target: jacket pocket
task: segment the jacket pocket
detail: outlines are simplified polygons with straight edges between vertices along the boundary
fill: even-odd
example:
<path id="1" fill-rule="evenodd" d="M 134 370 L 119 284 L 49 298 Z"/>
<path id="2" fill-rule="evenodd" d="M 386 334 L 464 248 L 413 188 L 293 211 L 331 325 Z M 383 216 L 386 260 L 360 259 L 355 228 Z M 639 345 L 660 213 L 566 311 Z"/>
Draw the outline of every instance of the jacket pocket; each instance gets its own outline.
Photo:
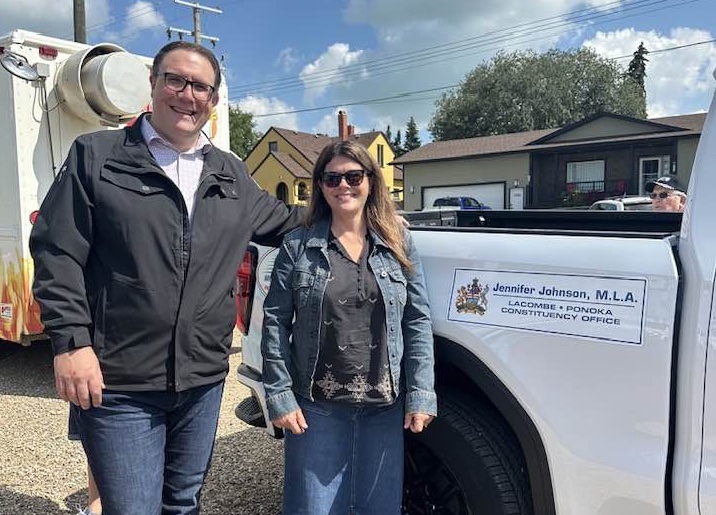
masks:
<path id="1" fill-rule="evenodd" d="M 293 270 L 292 288 L 294 297 L 294 302 L 297 307 L 305 307 L 308 303 L 311 291 L 315 281 L 315 275 L 309 272 L 301 270 Z"/>
<path id="2" fill-rule="evenodd" d="M 206 351 L 212 352 L 225 353 L 231 345 L 231 337 L 236 321 L 235 283 L 225 288 L 212 287 L 206 293 L 196 312 L 194 330 Z M 196 355 L 199 350 L 197 345 L 194 350 Z"/>
<path id="3" fill-rule="evenodd" d="M 100 172 L 101 179 L 123 189 L 131 191 L 141 195 L 150 195 L 162 192 L 164 190 L 163 186 L 157 183 L 157 177 L 153 174 L 148 174 L 144 173 L 138 174 L 136 169 L 125 167 L 121 164 L 108 162 L 102 168 Z"/>
<path id="4" fill-rule="evenodd" d="M 146 288 L 140 280 L 112 271 L 111 278 L 111 283 L 106 293 L 104 318 L 105 328 L 105 339 L 114 346 L 121 345 L 126 345 L 130 342 L 135 342 L 152 332 L 148 326 L 153 314 L 157 312 L 155 304 L 154 292 Z M 158 326 L 161 322 L 156 320 L 150 326 Z"/>
<path id="5" fill-rule="evenodd" d="M 390 279 L 390 283 L 391 289 L 394 294 L 401 304 L 405 305 L 407 298 L 407 280 L 404 275 L 401 269 L 392 269 L 388 271 L 388 275 Z"/>

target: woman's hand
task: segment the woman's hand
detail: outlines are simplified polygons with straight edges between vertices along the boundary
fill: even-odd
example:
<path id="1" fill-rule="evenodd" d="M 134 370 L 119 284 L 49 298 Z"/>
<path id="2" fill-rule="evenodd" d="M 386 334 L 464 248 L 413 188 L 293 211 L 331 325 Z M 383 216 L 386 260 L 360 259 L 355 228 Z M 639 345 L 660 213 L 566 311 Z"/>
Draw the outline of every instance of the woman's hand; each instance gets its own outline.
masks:
<path id="1" fill-rule="evenodd" d="M 404 424 L 404 429 L 409 429 L 414 433 L 419 433 L 423 431 L 431 422 L 434 418 L 434 416 L 421 413 L 409 413 L 405 415 Z"/>
<path id="2" fill-rule="evenodd" d="M 290 431 L 296 435 L 302 434 L 308 427 L 301 409 L 297 409 L 271 421 L 274 426 Z"/>

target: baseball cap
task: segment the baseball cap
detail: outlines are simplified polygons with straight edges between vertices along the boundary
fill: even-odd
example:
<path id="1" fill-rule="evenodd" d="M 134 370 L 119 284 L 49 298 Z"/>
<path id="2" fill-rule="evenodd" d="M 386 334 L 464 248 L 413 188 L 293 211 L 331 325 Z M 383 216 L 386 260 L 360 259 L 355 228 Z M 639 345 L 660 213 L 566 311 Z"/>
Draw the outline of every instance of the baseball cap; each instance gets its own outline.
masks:
<path id="1" fill-rule="evenodd" d="M 672 176 L 664 176 L 656 179 L 652 181 L 647 182 L 645 186 L 646 191 L 651 193 L 656 185 L 660 186 L 667 189 L 675 190 L 679 191 L 683 191 L 679 184 L 678 180 Z"/>

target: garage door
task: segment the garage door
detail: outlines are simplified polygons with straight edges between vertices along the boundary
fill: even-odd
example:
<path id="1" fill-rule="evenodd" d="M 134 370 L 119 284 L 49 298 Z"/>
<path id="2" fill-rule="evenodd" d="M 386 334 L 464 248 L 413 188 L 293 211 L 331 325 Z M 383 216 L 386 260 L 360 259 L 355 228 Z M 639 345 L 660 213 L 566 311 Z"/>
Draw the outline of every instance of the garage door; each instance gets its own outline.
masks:
<path id="1" fill-rule="evenodd" d="M 437 198 L 448 196 L 465 196 L 472 197 L 494 209 L 505 209 L 505 183 L 488 183 L 486 184 L 478 184 L 454 186 L 427 187 L 423 189 L 423 207 L 430 207 Z"/>

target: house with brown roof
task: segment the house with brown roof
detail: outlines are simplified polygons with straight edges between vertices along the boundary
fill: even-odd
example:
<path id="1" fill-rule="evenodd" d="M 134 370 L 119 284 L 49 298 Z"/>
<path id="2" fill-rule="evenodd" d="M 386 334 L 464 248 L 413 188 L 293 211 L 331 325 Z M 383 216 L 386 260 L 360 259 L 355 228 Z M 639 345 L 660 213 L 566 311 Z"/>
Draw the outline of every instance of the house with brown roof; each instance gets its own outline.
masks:
<path id="1" fill-rule="evenodd" d="M 662 175 L 676 175 L 682 185 L 687 186 L 706 113 L 643 120 L 621 115 L 601 113 L 560 128 L 429 143 L 396 159 L 393 164 L 403 166 L 405 210 L 416 210 L 431 205 L 435 197 L 456 195 L 471 196 L 495 209 L 548 208 L 584 205 L 612 196 L 645 194 L 645 183 Z"/>
<path id="2" fill-rule="evenodd" d="M 380 130 L 356 135 L 353 126 L 347 123 L 347 114 L 343 111 L 338 112 L 338 136 L 334 137 L 320 134 L 313 134 L 275 127 L 271 127 L 263 136 L 247 156 L 245 162 L 252 177 L 262 188 L 288 204 L 306 204 L 311 195 L 311 172 L 314 164 L 324 147 L 339 140 L 353 139 L 365 147 L 378 162 L 393 199 L 397 201 L 402 199 L 402 174 L 398 180 L 390 163 L 394 158 L 394 153 L 385 135 Z"/>

